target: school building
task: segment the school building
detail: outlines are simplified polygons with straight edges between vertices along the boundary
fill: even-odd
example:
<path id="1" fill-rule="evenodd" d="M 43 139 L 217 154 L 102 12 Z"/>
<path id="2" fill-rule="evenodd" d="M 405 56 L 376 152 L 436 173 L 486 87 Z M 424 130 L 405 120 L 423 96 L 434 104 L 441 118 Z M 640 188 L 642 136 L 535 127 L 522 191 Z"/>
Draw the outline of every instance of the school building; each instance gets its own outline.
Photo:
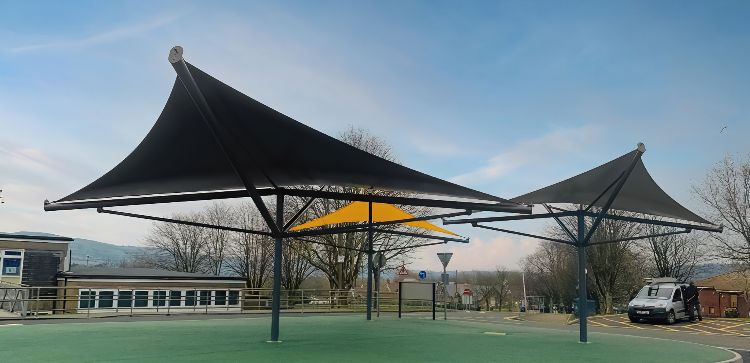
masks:
<path id="1" fill-rule="evenodd" d="M 130 312 L 210 310 L 241 308 L 241 294 L 247 283 L 242 277 L 220 276 L 145 268 L 129 268 L 70 266 L 69 238 L 29 236 L 14 234 L 0 234 L 0 309 L 7 313 L 27 315 L 91 312 Z"/>

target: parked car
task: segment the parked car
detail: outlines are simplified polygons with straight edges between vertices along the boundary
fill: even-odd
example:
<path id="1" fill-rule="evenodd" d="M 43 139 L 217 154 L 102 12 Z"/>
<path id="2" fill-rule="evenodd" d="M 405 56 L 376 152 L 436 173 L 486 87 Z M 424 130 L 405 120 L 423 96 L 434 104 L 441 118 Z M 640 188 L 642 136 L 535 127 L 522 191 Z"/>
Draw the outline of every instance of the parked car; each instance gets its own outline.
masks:
<path id="1" fill-rule="evenodd" d="M 683 297 L 685 289 L 687 285 L 678 283 L 675 279 L 655 279 L 652 283 L 643 287 L 628 305 L 628 316 L 631 322 L 650 321 L 661 321 L 671 325 L 680 320 L 689 318 Z"/>

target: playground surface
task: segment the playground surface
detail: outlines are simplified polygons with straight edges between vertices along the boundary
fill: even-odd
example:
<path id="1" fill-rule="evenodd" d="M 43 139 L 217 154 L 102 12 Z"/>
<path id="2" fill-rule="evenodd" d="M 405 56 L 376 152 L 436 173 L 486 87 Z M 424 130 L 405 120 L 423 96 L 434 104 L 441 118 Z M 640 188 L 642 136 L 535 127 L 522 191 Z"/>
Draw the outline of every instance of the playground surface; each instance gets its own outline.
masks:
<path id="1" fill-rule="evenodd" d="M 545 361 L 568 362 L 597 361 L 620 362 L 715 362 L 734 358 L 733 353 L 725 350 L 686 342 L 612 334 L 590 333 L 590 344 L 577 344 L 577 333 L 551 329 L 456 320 L 434 321 L 416 316 L 400 320 L 393 317 L 386 317 L 368 322 L 360 315 L 332 316 L 328 315 L 286 317 L 281 320 L 281 343 L 267 343 L 271 319 L 264 317 L 221 319 L 39 324 L 0 326 L 0 354 L 5 362 L 53 361 L 58 362 L 130 361 L 149 362 L 196 361 L 312 362 L 377 361 L 405 362 L 490 361 L 533 362 Z"/>

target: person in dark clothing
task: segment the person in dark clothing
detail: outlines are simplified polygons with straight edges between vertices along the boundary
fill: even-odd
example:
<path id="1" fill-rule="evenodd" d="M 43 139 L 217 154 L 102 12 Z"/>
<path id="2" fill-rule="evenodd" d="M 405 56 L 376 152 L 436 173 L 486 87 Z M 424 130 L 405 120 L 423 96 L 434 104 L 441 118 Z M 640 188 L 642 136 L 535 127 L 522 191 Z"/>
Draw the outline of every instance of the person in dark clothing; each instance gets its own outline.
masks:
<path id="1" fill-rule="evenodd" d="M 694 281 L 690 281 L 689 286 L 685 289 L 684 294 L 685 301 L 688 314 L 691 321 L 695 321 L 695 312 L 697 311 L 699 321 L 702 321 L 702 316 L 701 309 L 699 301 L 699 293 L 697 288 L 694 283 Z"/>

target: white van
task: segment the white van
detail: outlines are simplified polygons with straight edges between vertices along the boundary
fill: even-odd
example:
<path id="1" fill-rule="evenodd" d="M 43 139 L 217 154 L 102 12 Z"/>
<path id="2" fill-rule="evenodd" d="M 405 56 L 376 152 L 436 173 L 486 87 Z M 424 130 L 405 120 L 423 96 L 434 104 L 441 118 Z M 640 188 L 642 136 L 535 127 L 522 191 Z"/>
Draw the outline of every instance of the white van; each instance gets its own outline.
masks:
<path id="1" fill-rule="evenodd" d="M 668 324 L 672 324 L 679 320 L 685 319 L 689 318 L 683 296 L 687 285 L 677 283 L 676 279 L 655 279 L 650 284 L 643 287 L 632 301 L 628 304 L 628 315 L 631 322 L 639 322 L 643 320 L 654 321 L 662 321 Z"/>

